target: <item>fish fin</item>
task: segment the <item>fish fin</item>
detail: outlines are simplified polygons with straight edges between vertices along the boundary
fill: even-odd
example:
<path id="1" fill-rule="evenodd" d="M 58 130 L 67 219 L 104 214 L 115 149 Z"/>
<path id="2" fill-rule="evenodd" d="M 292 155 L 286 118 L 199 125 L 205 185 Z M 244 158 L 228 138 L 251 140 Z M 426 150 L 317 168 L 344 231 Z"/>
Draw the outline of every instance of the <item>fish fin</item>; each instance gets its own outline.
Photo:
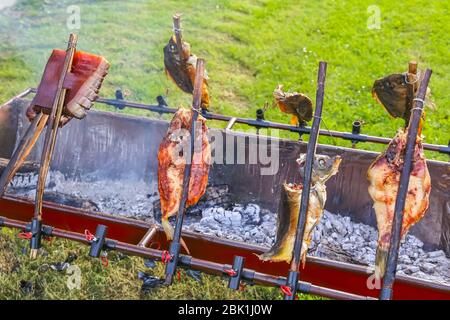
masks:
<path id="1" fill-rule="evenodd" d="M 168 219 L 162 218 L 162 219 L 161 223 L 163 228 L 166 235 L 167 240 L 170 241 L 173 239 L 174 230 L 170 223 Z"/>
<path id="2" fill-rule="evenodd" d="M 294 115 L 295 116 L 292 116 L 290 121 L 291 125 L 296 126 L 300 125 L 299 124 L 299 120 L 298 117 Z"/>
<path id="3" fill-rule="evenodd" d="M 182 246 L 188 255 L 190 255 L 190 252 L 185 242 L 181 236 L 180 241 L 180 242 Z"/>
<path id="4" fill-rule="evenodd" d="M 379 280 L 384 277 L 387 262 L 388 254 L 388 250 L 378 247 L 376 252 L 375 267 L 375 278 Z"/>
<path id="5" fill-rule="evenodd" d="M 161 223 L 165 233 L 168 241 L 173 241 L 174 229 L 171 224 L 170 224 L 168 219 L 162 219 Z M 190 252 L 183 238 L 180 238 L 180 243 L 189 256 L 190 254 Z"/>

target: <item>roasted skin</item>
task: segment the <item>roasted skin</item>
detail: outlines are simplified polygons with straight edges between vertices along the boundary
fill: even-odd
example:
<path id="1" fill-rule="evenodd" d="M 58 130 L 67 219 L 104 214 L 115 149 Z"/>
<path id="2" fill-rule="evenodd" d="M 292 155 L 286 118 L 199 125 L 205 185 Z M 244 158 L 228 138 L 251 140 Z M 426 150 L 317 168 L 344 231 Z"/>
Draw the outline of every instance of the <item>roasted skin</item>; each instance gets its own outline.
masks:
<path id="1" fill-rule="evenodd" d="M 179 49 L 177 45 L 175 36 L 172 36 L 163 50 L 164 54 L 164 59 L 165 71 L 168 77 L 183 91 L 189 94 L 193 94 L 196 72 L 197 56 L 191 53 L 190 44 L 183 41 L 181 54 L 179 54 Z M 202 87 L 202 91 L 201 104 L 202 108 L 208 108 L 210 103 L 208 88 L 208 82 L 207 84 L 208 77 L 205 71 Z"/>
<path id="2" fill-rule="evenodd" d="M 189 154 L 189 133 L 191 128 L 192 110 L 180 108 L 175 114 L 170 124 L 166 135 L 161 142 L 158 153 L 158 188 L 160 196 L 162 216 L 162 225 L 168 240 L 172 240 L 174 231 L 173 227 L 169 224 L 169 217 L 176 215 L 179 209 L 183 188 L 183 177 L 186 164 L 186 158 L 190 159 Z M 208 176 L 211 159 L 211 149 L 208 141 L 206 121 L 203 117 L 199 116 L 196 126 L 195 148 L 189 185 L 189 190 L 186 207 L 188 207 L 196 204 L 205 192 L 208 181 Z M 189 252 L 185 243 L 182 239 L 181 242 L 186 251 Z"/>
<path id="3" fill-rule="evenodd" d="M 369 188 L 369 193 L 374 202 L 374 206 L 379 234 L 375 265 L 375 275 L 379 280 L 384 276 L 388 252 L 390 244 L 390 240 L 397 193 L 401 172 L 403 168 L 403 154 L 406 147 L 407 134 L 407 130 L 403 129 L 399 129 L 396 135 L 387 148 L 372 164 L 368 170 L 367 177 L 370 183 Z M 401 234 L 403 238 L 410 228 L 424 216 L 428 208 L 431 185 L 430 177 L 425 158 L 422 143 L 422 138 L 418 135 L 416 147 L 414 153 L 413 163 L 403 217 L 403 224 Z"/>
<path id="4" fill-rule="evenodd" d="M 80 119 L 86 117 L 86 111 L 92 107 L 93 103 L 98 97 L 98 93 L 101 87 L 103 81 L 108 72 L 110 64 L 105 58 L 95 55 L 80 51 L 76 51 L 73 59 L 71 71 L 67 75 L 64 81 L 63 88 L 67 89 L 63 112 L 62 125 L 66 123 L 73 117 Z M 36 94 L 27 110 L 27 116 L 31 122 L 38 112 L 51 113 L 53 102 L 56 95 L 57 87 L 61 71 L 63 67 L 66 51 L 62 50 L 53 50 L 45 68 L 43 76 L 37 90 Z"/>
<path id="5" fill-rule="evenodd" d="M 372 95 L 386 110 L 393 118 L 401 118 L 405 120 L 405 127 L 408 126 L 410 116 L 413 103 L 411 97 L 414 98 L 417 92 L 420 81 L 417 81 L 412 84 L 412 91 L 410 96 L 408 92 L 407 74 L 392 74 L 380 79 L 375 80 L 372 90 Z M 430 89 L 427 87 L 426 105 L 431 108 L 434 108 L 434 105 L 430 99 Z M 423 112 L 423 120 L 425 116 L 425 112 Z"/>
<path id="6" fill-rule="evenodd" d="M 277 231 L 276 242 L 269 251 L 258 256 L 262 260 L 276 262 L 284 261 L 289 263 L 292 258 L 300 208 L 301 196 L 303 188 L 303 184 L 284 183 L 282 188 L 280 204 L 278 212 Z M 306 260 L 307 251 L 312 239 L 313 232 L 322 217 L 327 195 L 325 182 L 337 173 L 341 160 L 341 156 L 335 156 L 333 159 L 325 155 L 316 155 L 313 167 L 312 178 L 312 186 L 310 194 L 304 234 L 302 245 L 301 254 L 302 266 L 304 267 Z M 306 157 L 304 153 L 297 161 L 300 167 L 300 176 L 304 179 L 304 168 Z"/>
<path id="7" fill-rule="evenodd" d="M 295 92 L 291 93 L 284 92 L 282 89 L 283 87 L 282 85 L 278 85 L 273 92 L 274 98 L 279 108 L 282 112 L 287 113 L 292 115 L 291 120 L 291 124 L 296 125 L 304 125 L 308 121 L 312 120 L 313 111 L 312 102 L 310 98 L 303 94 Z"/>

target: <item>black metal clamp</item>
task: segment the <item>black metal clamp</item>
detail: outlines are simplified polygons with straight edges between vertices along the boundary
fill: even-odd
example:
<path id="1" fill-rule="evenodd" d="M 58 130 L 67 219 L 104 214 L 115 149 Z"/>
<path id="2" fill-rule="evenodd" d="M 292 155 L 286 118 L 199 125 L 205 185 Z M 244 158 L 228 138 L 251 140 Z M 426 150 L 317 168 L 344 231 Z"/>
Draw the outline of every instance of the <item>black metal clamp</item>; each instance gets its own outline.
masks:
<path id="1" fill-rule="evenodd" d="M 355 120 L 352 125 L 352 135 L 359 135 L 361 132 L 362 121 L 358 120 Z M 352 144 L 352 148 L 356 148 L 356 144 L 360 141 L 358 140 L 353 139 L 352 141 L 351 139 Z"/>
<path id="2" fill-rule="evenodd" d="M 228 287 L 233 290 L 239 290 L 242 276 L 243 276 L 243 272 L 245 260 L 245 258 L 241 256 L 234 256 L 233 264 L 231 269 L 227 269 L 223 271 L 228 274 L 229 278 Z"/>
<path id="3" fill-rule="evenodd" d="M 44 225 L 42 225 L 42 221 L 36 218 L 33 218 L 31 222 L 31 223 L 26 226 L 25 231 L 31 235 L 29 236 L 30 242 L 30 249 L 35 250 L 39 250 L 41 247 L 42 238 L 45 237 L 51 237 L 53 233 L 53 227 Z"/>
<path id="4" fill-rule="evenodd" d="M 126 108 L 125 104 L 122 104 L 118 101 L 122 101 L 124 100 L 124 96 L 122 90 L 118 89 L 115 92 L 115 99 L 119 102 L 113 106 L 120 110 L 122 110 Z"/>
<path id="5" fill-rule="evenodd" d="M 113 250 L 116 248 L 117 242 L 112 240 L 107 240 L 106 237 L 108 227 L 104 225 L 98 225 L 96 229 L 95 235 L 93 239 L 90 239 L 90 245 L 91 247 L 88 255 L 94 258 L 99 258 L 102 250 Z"/>

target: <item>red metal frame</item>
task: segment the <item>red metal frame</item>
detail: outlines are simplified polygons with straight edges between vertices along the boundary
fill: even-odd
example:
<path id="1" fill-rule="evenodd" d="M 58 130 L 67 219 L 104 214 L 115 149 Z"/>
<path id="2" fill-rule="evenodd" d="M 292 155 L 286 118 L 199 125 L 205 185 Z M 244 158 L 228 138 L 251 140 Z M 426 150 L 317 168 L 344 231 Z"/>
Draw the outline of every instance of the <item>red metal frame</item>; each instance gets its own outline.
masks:
<path id="1" fill-rule="evenodd" d="M 98 224 L 108 225 L 108 238 L 136 246 L 149 229 L 150 224 L 136 220 L 116 217 L 105 214 L 95 214 L 52 203 L 44 202 L 43 215 L 44 224 L 83 235 L 86 229 L 94 232 Z M 246 257 L 245 267 L 268 275 L 285 276 L 290 266 L 286 263 L 261 262 L 256 255 L 264 251 L 262 247 L 212 237 L 188 232 L 184 232 L 183 237 L 187 244 L 193 257 L 217 263 L 231 264 L 235 255 Z M 306 266 L 302 273 L 302 281 L 310 282 L 316 285 L 363 296 L 378 297 L 379 293 L 377 289 L 371 290 L 366 286 L 367 279 L 370 275 L 365 267 L 314 257 L 308 257 Z M 450 286 L 443 285 L 406 276 L 398 275 L 394 287 L 394 299 L 443 299 L 450 300 Z M 6 196 L 0 200 L 0 216 L 29 223 L 33 214 L 33 202 L 27 199 Z M 161 249 L 168 249 L 168 244 L 162 231 L 159 229 L 152 241 L 161 243 Z"/>

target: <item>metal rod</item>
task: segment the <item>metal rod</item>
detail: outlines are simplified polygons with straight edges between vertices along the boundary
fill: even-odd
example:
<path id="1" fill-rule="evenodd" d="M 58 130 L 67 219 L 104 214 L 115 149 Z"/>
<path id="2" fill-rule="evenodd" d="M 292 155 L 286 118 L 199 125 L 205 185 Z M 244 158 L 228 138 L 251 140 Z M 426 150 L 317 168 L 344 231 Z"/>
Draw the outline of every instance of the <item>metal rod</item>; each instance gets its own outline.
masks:
<path id="1" fill-rule="evenodd" d="M 146 247 L 146 245 L 153 239 L 156 234 L 157 230 L 157 226 L 154 226 L 148 230 L 144 236 L 140 241 L 138 244 L 138 246 L 142 247 Z"/>
<path id="2" fill-rule="evenodd" d="M 423 99 L 424 99 L 432 71 L 427 69 L 418 91 L 417 97 L 414 101 L 414 107 L 412 110 L 408 128 L 408 132 L 405 152 L 403 168 L 401 172 L 393 219 L 389 250 L 388 254 L 386 270 L 380 295 L 380 300 L 388 300 L 392 299 L 393 291 L 393 284 L 394 284 L 401 238 L 401 232 L 403 221 L 403 215 L 409 183 L 419 126 L 420 121 L 424 105 Z"/>
<path id="3" fill-rule="evenodd" d="M 323 296 L 334 299 L 357 300 L 377 300 L 374 298 L 350 293 L 319 286 L 306 282 L 299 282 L 297 284 L 299 291 L 310 294 Z M 179 261 L 179 265 L 187 268 L 204 272 L 213 275 L 223 275 L 223 270 L 231 268 L 231 265 L 225 264 L 221 264 L 191 257 L 185 255 L 181 255 Z M 115 242 L 115 250 L 126 254 L 148 258 L 160 261 L 162 256 L 162 250 L 141 247 L 121 242 Z M 285 278 L 252 271 L 244 268 L 242 272 L 242 279 L 261 285 L 272 286 L 279 286 L 285 283 Z M 85 235 L 79 233 L 53 228 L 52 232 L 52 236 L 79 242 L 90 246 L 90 242 L 86 239 Z M 2 226 L 24 230 L 27 228 L 27 224 L 21 221 L 5 218 L 2 219 Z M 106 242 L 111 239 L 105 239 Z"/>
<path id="4" fill-rule="evenodd" d="M 293 256 L 291 262 L 287 285 L 291 290 L 291 294 L 285 294 L 284 296 L 285 300 L 291 300 L 295 299 L 296 292 L 297 288 L 293 284 L 297 283 L 299 275 L 299 268 L 306 220 L 309 203 L 309 198 L 311 186 L 312 169 L 313 167 L 319 133 L 321 119 L 323 106 L 325 79 L 326 77 L 327 63 L 322 61 L 319 63 L 318 78 L 316 96 L 316 105 L 313 123 L 310 138 L 307 145 L 306 161 L 304 171 L 303 189 L 302 190 L 300 206 L 294 245 Z"/>
<path id="5" fill-rule="evenodd" d="M 12 155 L 5 169 L 4 169 L 0 178 L 0 197 L 2 197 L 6 191 L 7 187 L 13 178 L 15 174 L 20 167 L 28 156 L 32 149 L 42 132 L 47 122 L 48 116 L 42 113 L 38 113 L 27 129 L 20 142 L 18 146 Z"/>
<path id="6" fill-rule="evenodd" d="M 183 177 L 182 196 L 177 214 L 175 228 L 173 238 L 169 252 L 172 258 L 167 264 L 166 269 L 166 276 L 165 283 L 168 285 L 172 284 L 174 274 L 175 274 L 179 256 L 181 235 L 185 209 L 189 191 L 189 185 L 190 181 L 192 164 L 195 150 L 195 145 L 196 125 L 201 106 L 201 102 L 203 78 L 205 68 L 203 59 L 197 59 L 196 74 L 194 86 L 191 124 L 190 133 L 190 146 L 189 144 L 190 151 L 189 155 L 190 159 L 186 164 Z"/>
<path id="7" fill-rule="evenodd" d="M 25 97 L 31 93 L 35 93 L 36 91 L 36 89 L 31 87 L 26 89 L 1 105 L 0 104 L 0 109 L 3 106 L 11 104 L 15 99 L 19 99 Z"/>
<path id="8" fill-rule="evenodd" d="M 293 126 L 286 124 L 268 121 L 260 121 L 253 119 L 228 116 L 203 111 L 202 116 L 209 120 L 215 120 L 228 122 L 235 117 L 235 123 L 244 124 L 258 128 L 271 128 L 289 131 L 304 134 L 310 134 L 312 128 Z M 366 142 L 382 144 L 389 144 L 392 139 L 383 137 L 373 136 L 362 134 L 353 134 L 349 132 L 345 132 L 330 130 L 321 130 L 319 132 L 319 136 L 326 136 L 351 141 Z M 118 107 L 127 107 L 161 113 L 175 113 L 177 109 L 155 105 L 124 101 L 114 99 L 98 98 L 95 102 Z M 450 155 L 450 145 L 440 145 L 423 143 L 424 150 L 432 151 L 444 154 Z M 27 94 L 21 96 L 23 97 L 31 93 L 36 93 L 36 88 L 31 88 Z"/>
<path id="9" fill-rule="evenodd" d="M 56 94 L 54 99 L 50 116 L 48 122 L 41 158 L 41 164 L 39 172 L 35 200 L 34 219 L 39 222 L 42 221 L 42 203 L 46 180 L 48 173 L 51 160 L 53 153 L 60 122 L 63 110 L 64 102 L 66 94 L 66 90 L 63 86 L 66 75 L 70 72 L 74 54 L 76 49 L 77 37 L 75 34 L 71 34 L 69 38 L 68 46 L 64 63 L 58 82 Z M 30 258 L 35 259 L 37 255 L 37 249 L 32 247 L 30 254 Z"/>

